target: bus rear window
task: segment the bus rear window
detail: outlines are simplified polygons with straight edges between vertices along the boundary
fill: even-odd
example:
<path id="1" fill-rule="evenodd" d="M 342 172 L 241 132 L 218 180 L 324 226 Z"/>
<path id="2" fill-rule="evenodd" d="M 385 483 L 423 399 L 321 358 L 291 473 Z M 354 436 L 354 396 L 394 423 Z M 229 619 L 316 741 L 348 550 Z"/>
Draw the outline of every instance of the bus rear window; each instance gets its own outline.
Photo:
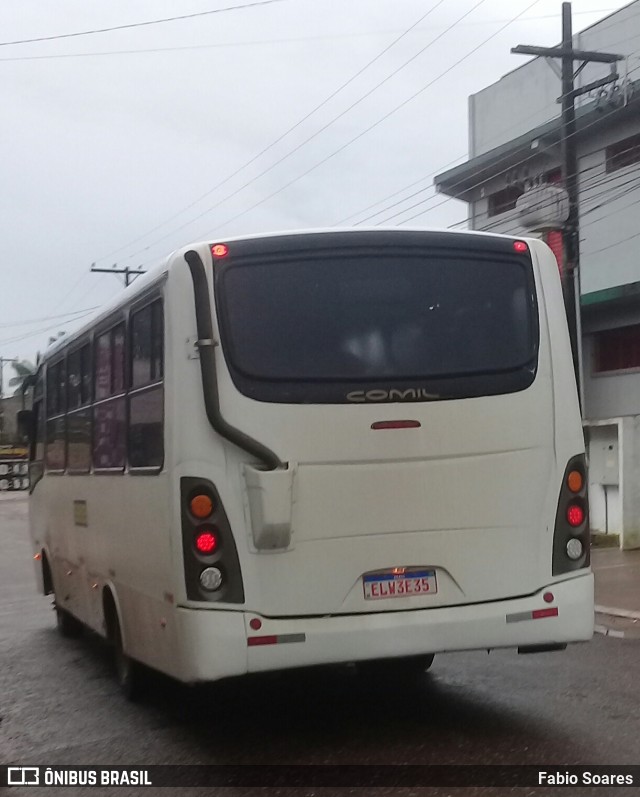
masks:
<path id="1" fill-rule="evenodd" d="M 234 263 L 221 270 L 216 284 L 224 351 L 235 382 L 242 392 L 258 400 L 304 402 L 348 401 L 354 386 L 414 388 L 419 390 L 415 397 L 455 397 L 524 389 L 533 379 L 537 349 L 536 305 L 530 260 L 506 256 L 436 255 L 429 253 L 361 255 L 352 252 L 342 255 L 329 253 L 301 259 L 290 256 L 265 262 Z"/>

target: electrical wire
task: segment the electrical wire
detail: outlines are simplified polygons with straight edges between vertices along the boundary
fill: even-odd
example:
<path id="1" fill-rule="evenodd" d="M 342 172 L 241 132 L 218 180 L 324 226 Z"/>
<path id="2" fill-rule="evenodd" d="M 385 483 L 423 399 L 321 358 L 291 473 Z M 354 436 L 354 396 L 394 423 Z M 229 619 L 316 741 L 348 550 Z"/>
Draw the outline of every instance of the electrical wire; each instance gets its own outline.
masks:
<path id="1" fill-rule="evenodd" d="M 0 42 L 0 47 L 19 45 L 23 44 L 65 39 L 143 27 L 196 18 L 238 10 L 242 10 L 276 3 L 285 2 L 285 0 L 256 0 L 252 2 L 239 5 L 170 17 L 133 23 L 69 33 Z"/>
<path id="2" fill-rule="evenodd" d="M 0 345 L 6 345 L 11 343 L 20 342 L 45 333 L 58 328 L 61 324 L 55 324 L 24 334 L 19 335 L 4 339 L 0 339 Z M 91 313 L 87 312 L 73 319 L 73 322 L 80 321 Z"/>
<path id="3" fill-rule="evenodd" d="M 0 324 L 0 329 L 27 326 L 35 323 L 39 323 L 46 321 L 60 319 L 67 319 L 72 322 L 74 319 L 69 317 L 81 314 L 86 314 L 96 309 L 98 309 L 99 305 L 58 315 L 46 316 L 22 321 L 11 323 Z"/>
<path id="4" fill-rule="evenodd" d="M 162 228 L 212 194 L 256 161 L 289 135 L 352 83 L 442 4 L 444 0 L 439 1 L 383 49 L 309 112 L 254 156 L 185 207 L 142 235 L 97 260 L 99 262 L 124 250 Z M 147 251 L 151 247 L 197 220 L 242 190 L 247 186 L 242 186 L 199 215 L 171 231 L 164 236 L 128 256 L 126 260 Z M 253 180 L 257 180 L 322 132 L 365 98 L 367 94 L 321 128 L 303 142 L 246 184 L 249 185 Z M 429 46 L 432 42 L 409 61 L 394 71 L 390 76 L 380 83 L 370 93 L 395 74 Z"/>
<path id="5" fill-rule="evenodd" d="M 629 185 L 640 185 L 640 175 L 620 183 L 620 175 L 616 173 L 603 175 L 595 175 L 585 180 L 580 179 L 580 190 L 581 194 L 611 183 L 617 183 L 611 188 L 589 195 L 581 199 L 580 205 L 581 209 L 580 213 L 581 217 L 587 215 L 605 205 L 606 202 L 584 210 L 589 204 L 603 196 L 609 197 L 608 201 L 615 201 L 628 193 L 628 187 L 618 194 L 612 192 Z M 486 222 L 481 218 L 485 215 L 481 213 L 480 222 L 482 231 L 491 231 L 498 228 L 504 229 L 504 225 L 513 220 L 500 213 L 501 217 L 492 222 Z M 449 226 L 448 229 L 473 221 L 478 221 L 478 217 L 469 216 Z M 582 178 L 584 174 L 590 171 L 603 169 L 600 163 L 581 171 L 578 178 Z M 630 151 L 633 147 L 628 149 L 621 152 Z"/>
<path id="6" fill-rule="evenodd" d="M 177 232 L 205 216 L 225 203 L 271 171 L 298 151 L 361 103 L 413 61 L 431 46 L 454 28 L 460 21 L 468 16 L 487 0 L 478 0 L 475 5 L 410 58 L 394 70 L 381 81 L 315 132 L 261 172 L 227 195 L 194 217 L 168 232 L 160 238 L 152 242 L 142 249 L 136 251 L 127 257 L 125 261 L 137 256 L 164 240 L 171 237 Z M 439 1 L 428 13 L 429 13 L 442 4 L 443 0 Z M 418 23 L 414 23 L 400 38 L 404 36 Z M 425 17 L 421 17 L 420 21 Z"/>
<path id="7" fill-rule="evenodd" d="M 346 34 L 332 34 L 312 36 L 229 42 L 219 42 L 207 44 L 118 50 L 54 54 L 29 56 L 15 56 L 0 58 L 0 62 L 7 61 L 26 61 L 110 56 L 138 54 L 189 51 L 209 49 L 228 48 L 328 40 L 331 41 L 343 38 L 358 38 L 374 36 L 385 36 L 392 32 L 398 32 L 397 28 L 393 31 L 387 30 L 374 31 Z M 471 26 L 500 24 L 508 20 L 504 19 L 475 21 L 462 23 L 463 27 Z M 520 23 L 549 19 L 558 19 L 559 14 L 550 14 L 520 18 Z M 609 12 L 616 10 L 613 8 L 590 11 L 573 11 L 574 16 Z M 415 31 L 432 30 L 438 26 L 427 28 L 419 28 Z"/>
<path id="8" fill-rule="evenodd" d="M 354 107 L 353 105 L 341 113 L 338 117 L 336 117 L 332 120 L 326 125 L 318 131 L 304 141 L 300 144 L 292 151 L 288 153 L 281 158 L 259 174 L 230 194 L 224 197 L 212 206 L 208 208 L 201 213 L 194 217 L 186 221 L 178 227 L 170 231 L 160 238 L 155 240 L 151 242 L 141 249 L 136 251 L 127 257 L 125 260 L 128 260 L 138 255 L 149 251 L 153 247 L 162 241 L 170 237 L 176 232 L 188 226 L 198 219 L 203 217 L 223 204 L 246 188 L 254 182 L 259 179 L 278 165 L 284 160 L 304 146 L 312 139 L 319 134 L 338 119 Z M 286 133 L 270 145 L 257 155 L 250 161 L 242 166 L 242 167 L 227 178 L 221 183 L 219 183 L 203 195 L 197 199 L 185 208 L 184 208 L 176 214 L 175 214 L 167 221 L 166 221 L 140 236 L 132 242 L 127 243 L 118 249 L 108 255 L 105 255 L 104 258 L 100 258 L 100 260 L 127 249 L 131 244 L 142 240 L 152 233 L 165 226 L 165 224 L 172 220 L 181 214 L 195 205 L 208 195 L 212 193 L 216 190 L 223 184 L 229 180 L 244 168 L 252 163 L 256 160 L 276 143 L 284 137 L 284 135 L 287 135 L 289 131 Z M 521 16 L 532 6 L 529 6 L 523 13 L 507 21 L 507 22 L 503 27 L 489 38 L 491 38 L 509 25 L 514 23 Z M 358 100 L 354 105 L 356 105 L 368 96 L 387 80 L 390 79 L 391 76 L 387 78 L 380 84 L 363 97 Z M 305 120 L 313 113 L 319 108 L 316 108 L 302 120 L 296 125 L 293 127 L 295 128 Z M 322 103 L 320 107 L 324 104 L 340 90 L 344 87 L 344 86 L 339 89 L 326 100 L 325 99 L 325 103 Z M 291 185 L 293 183 L 290 183 L 280 189 L 275 193 L 278 193 Z M 301 175 L 292 182 L 294 182 L 298 179 L 300 179 L 308 174 L 308 172 L 304 173 L 306 174 Z M 276 194 L 273 194 L 261 201 L 266 201 L 274 196 Z M 240 216 L 235 216 L 226 222 L 227 223 L 234 220 Z M 324 162 L 330 158 L 327 158 L 319 164 L 312 168 L 316 168 Z M 248 212 L 258 205 L 254 205 L 245 212 Z M 461 23 L 459 18 L 453 25 Z M 419 53 L 410 60 L 410 61 L 417 57 L 420 53 Z M 337 153 L 333 153 L 328 157 L 334 157 L 332 156 Z M 447 32 L 450 28 L 445 30 L 443 34 Z M 405 64 L 399 68 L 400 69 L 407 65 Z M 473 11 L 475 6 L 470 10 Z M 465 14 L 461 19 L 464 19 Z M 485 43 L 484 41 L 480 46 Z M 353 144 L 353 139 L 352 142 L 348 142 Z M 239 215 L 245 215 L 243 213 Z M 406 33 L 402 35 L 406 35 Z M 440 37 L 436 37 L 436 39 Z M 365 133 L 369 131 L 367 130 Z M 349 144 L 345 145 L 348 146 Z"/>
<path id="9" fill-rule="evenodd" d="M 334 226 L 337 226 L 350 220 L 355 216 L 357 216 L 390 199 L 396 196 L 404 190 L 408 189 L 419 182 L 419 180 L 402 189 L 400 189 L 393 194 L 389 195 L 364 209 L 355 213 L 353 213 L 337 222 Z M 517 124 L 510 127 L 510 129 L 515 129 L 516 127 L 520 127 L 527 121 L 539 115 L 545 108 L 555 106 L 556 102 L 551 102 L 531 114 L 523 119 L 519 120 Z M 391 209 L 399 204 L 402 204 L 402 200 L 386 207 L 355 223 L 354 227 L 363 224 L 384 212 Z M 432 189 L 432 186 L 430 185 L 411 195 L 403 201 L 407 201 L 425 191 Z M 437 173 L 447 168 L 450 164 L 445 164 L 445 165 L 436 170 L 423 178 L 424 179 Z M 542 124 L 547 124 L 558 118 L 559 116 L 555 115 Z M 633 56 L 639 50 L 634 50 L 626 57 L 628 58 Z M 628 21 L 629 17 L 625 20 L 621 20 L 615 23 L 616 25 Z M 639 68 L 635 68 L 627 73 L 627 77 Z M 636 16 L 640 15 L 640 11 L 633 15 L 631 16 Z M 460 157 L 454 160 L 458 160 L 467 156 L 458 156 Z M 615 44 L 621 42 L 614 42 L 609 46 L 614 46 Z M 430 197 L 423 201 L 427 201 L 434 197 Z M 607 27 L 614 27 L 611 25 Z M 622 40 L 627 41 L 628 39 Z"/>
<path id="10" fill-rule="evenodd" d="M 508 155 L 500 159 L 489 167 L 485 167 L 481 172 L 487 173 L 491 170 L 490 174 L 468 187 L 467 192 L 483 185 L 489 177 L 494 178 L 525 164 L 533 157 L 553 149 L 553 144 L 538 149 L 534 155 L 529 155 L 497 172 L 492 171 L 502 163 L 507 162 L 510 156 Z M 429 197 L 378 222 L 376 226 L 384 224 L 413 209 L 431 201 L 435 197 Z M 405 224 L 429 211 L 433 210 L 456 198 L 455 196 L 449 196 L 433 206 L 423 209 L 418 213 L 398 223 Z M 588 129 L 620 109 L 613 107 L 610 111 L 606 111 L 599 117 L 571 135 L 583 134 Z M 595 154 L 600 151 L 602 147 L 587 153 L 581 153 L 580 157 L 586 157 L 591 154 Z M 450 190 L 454 189 L 463 183 L 463 179 L 451 185 Z M 637 71 L 638 67 L 633 72 Z"/>
<path id="11" fill-rule="evenodd" d="M 337 149 L 295 178 L 241 212 L 226 220 L 223 225 L 228 224 L 245 215 L 291 186 L 340 153 L 420 95 L 435 83 L 462 63 L 510 25 L 528 10 L 537 4 L 541 0 L 535 0 L 508 22 L 468 52 L 449 67 L 416 92 L 386 113 L 371 125 Z M 220 226 L 211 232 L 216 232 L 222 228 Z M 206 230 L 205 235 L 210 232 Z"/>

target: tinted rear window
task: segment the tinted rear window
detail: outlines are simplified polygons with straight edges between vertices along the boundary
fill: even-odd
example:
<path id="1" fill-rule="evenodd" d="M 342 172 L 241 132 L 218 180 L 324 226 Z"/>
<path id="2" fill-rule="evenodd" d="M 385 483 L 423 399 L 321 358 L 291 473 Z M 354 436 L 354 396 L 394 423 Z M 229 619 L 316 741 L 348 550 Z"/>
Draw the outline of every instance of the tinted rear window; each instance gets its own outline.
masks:
<path id="1" fill-rule="evenodd" d="M 302 259 L 290 256 L 265 262 L 235 263 L 221 270 L 217 283 L 218 308 L 222 319 L 223 347 L 237 385 L 247 394 L 267 400 L 341 401 L 345 395 L 344 385 L 393 386 L 411 382 L 422 388 L 437 381 L 437 394 L 442 394 L 442 383 L 526 371 L 531 375 L 537 347 L 536 309 L 530 260 L 505 256 L 438 256 L 420 252 L 400 255 L 328 254 Z M 480 392 L 502 392 L 497 385 L 485 387 Z M 460 383 L 453 392 L 445 390 L 446 395 L 460 395 Z M 275 386 L 281 382 L 280 398 Z"/>

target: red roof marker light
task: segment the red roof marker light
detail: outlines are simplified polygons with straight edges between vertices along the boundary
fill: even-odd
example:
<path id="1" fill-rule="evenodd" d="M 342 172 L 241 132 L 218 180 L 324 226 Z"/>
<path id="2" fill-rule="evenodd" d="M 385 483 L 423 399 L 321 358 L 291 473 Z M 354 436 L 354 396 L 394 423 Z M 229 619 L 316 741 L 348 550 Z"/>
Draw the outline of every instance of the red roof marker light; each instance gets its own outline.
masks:
<path id="1" fill-rule="evenodd" d="M 522 241 L 515 241 L 513 244 L 513 248 L 515 252 L 520 253 L 524 253 L 528 251 L 528 246 L 526 242 Z"/>
<path id="2" fill-rule="evenodd" d="M 227 256 L 229 252 L 229 248 L 226 244 L 220 243 L 219 244 L 215 244 L 211 246 L 211 251 L 213 256 L 218 258 L 222 258 Z"/>

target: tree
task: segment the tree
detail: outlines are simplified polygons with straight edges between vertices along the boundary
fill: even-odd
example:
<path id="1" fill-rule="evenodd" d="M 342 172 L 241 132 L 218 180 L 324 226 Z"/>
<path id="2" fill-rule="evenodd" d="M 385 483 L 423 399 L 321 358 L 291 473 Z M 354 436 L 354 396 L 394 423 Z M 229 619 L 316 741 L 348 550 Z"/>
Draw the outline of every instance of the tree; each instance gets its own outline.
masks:
<path id="1" fill-rule="evenodd" d="M 29 376 L 34 375 L 37 367 L 28 361 L 25 360 L 21 361 L 11 363 L 16 375 L 9 380 L 9 386 L 15 387 L 14 395 L 20 395 L 24 380 Z"/>

